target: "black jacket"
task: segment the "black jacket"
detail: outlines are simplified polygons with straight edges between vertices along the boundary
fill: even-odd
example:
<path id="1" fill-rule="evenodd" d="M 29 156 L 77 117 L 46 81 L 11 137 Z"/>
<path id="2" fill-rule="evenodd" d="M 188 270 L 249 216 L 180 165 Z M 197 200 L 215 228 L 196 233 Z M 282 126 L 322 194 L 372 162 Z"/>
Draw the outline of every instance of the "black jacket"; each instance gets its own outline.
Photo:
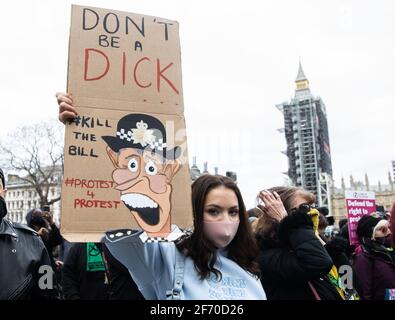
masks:
<path id="1" fill-rule="evenodd" d="M 48 240 L 43 240 L 44 243 L 50 256 L 51 260 L 55 260 L 53 258 L 53 252 L 55 248 L 63 243 L 63 238 L 61 234 L 60 235 L 60 231 L 57 226 L 53 223 L 51 226 L 51 231 L 50 229 Z"/>
<path id="2" fill-rule="evenodd" d="M 33 216 L 34 208 L 27 213 L 26 217 L 27 225 L 31 228 L 37 231 L 42 227 L 47 229 L 49 231 L 48 236 L 41 238 L 46 248 L 55 269 L 55 263 L 54 259 L 53 254 L 54 249 L 63 242 L 63 238 L 60 233 L 60 232 L 55 223 L 50 224 L 48 220 L 41 216 Z"/>
<path id="3" fill-rule="evenodd" d="M 336 266 L 339 270 L 341 266 L 345 265 L 350 266 L 352 265 L 350 261 L 347 256 L 347 252 L 346 254 L 348 244 L 346 239 L 345 239 L 340 236 L 335 236 L 335 237 L 326 243 L 325 247 L 328 253 L 331 257 L 335 266 Z"/>
<path id="4" fill-rule="evenodd" d="M 102 245 L 105 259 L 105 261 L 107 272 L 107 276 L 109 284 L 109 295 L 110 300 L 144 300 L 144 298 L 140 292 L 137 286 L 133 280 L 127 268 L 121 263 L 113 257 L 108 249 L 105 244 Z"/>
<path id="5" fill-rule="evenodd" d="M 51 266 L 51 262 L 46 249 L 39 235 L 33 230 L 26 226 L 0 218 L 0 300 L 9 299 L 53 299 L 57 297 L 57 293 L 55 289 L 39 289 L 40 277 L 46 276 L 41 282 L 49 284 L 45 279 L 51 277 L 55 288 L 56 282 Z M 43 265 L 45 267 L 40 270 Z"/>
<path id="6" fill-rule="evenodd" d="M 326 250 L 316 237 L 313 230 L 313 226 L 311 218 L 306 214 L 302 212 L 297 212 L 284 218 L 277 226 L 277 237 L 273 238 L 266 238 L 265 235 L 257 235 L 257 240 L 260 247 L 259 261 L 261 269 L 261 281 L 269 300 L 313 300 L 316 298 L 308 282 L 314 287 L 321 300 L 340 300 L 341 298 L 336 289 L 327 276 L 333 265 L 332 261 Z"/>
<path id="7" fill-rule="evenodd" d="M 63 290 L 64 298 L 67 300 L 74 300 L 78 299 L 89 300 L 104 300 L 108 299 L 107 285 L 105 283 L 105 271 L 87 271 L 87 260 L 86 243 L 75 243 L 70 249 L 66 259 L 62 268 L 62 278 L 61 282 Z"/>

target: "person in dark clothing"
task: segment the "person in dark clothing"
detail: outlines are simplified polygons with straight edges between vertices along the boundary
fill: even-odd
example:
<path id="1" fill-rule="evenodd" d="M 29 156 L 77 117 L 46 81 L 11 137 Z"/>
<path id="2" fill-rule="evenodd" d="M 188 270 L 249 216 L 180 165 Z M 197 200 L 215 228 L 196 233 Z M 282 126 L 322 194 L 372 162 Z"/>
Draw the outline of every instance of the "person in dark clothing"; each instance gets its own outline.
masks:
<path id="1" fill-rule="evenodd" d="M 345 292 L 347 297 L 354 295 L 359 297 L 358 293 L 361 289 L 358 283 L 358 278 L 357 280 L 356 274 L 353 269 L 353 265 L 347 255 L 347 250 L 349 246 L 349 241 L 341 236 L 337 235 L 325 244 L 325 248 L 330 256 L 337 270 L 342 271 L 346 267 L 352 271 L 352 283 L 347 283 L 347 289 L 345 286 Z"/>
<path id="2" fill-rule="evenodd" d="M 52 217 L 49 213 L 45 212 L 40 209 L 32 209 L 27 213 L 26 217 L 27 225 L 33 229 L 40 234 L 49 254 L 55 268 L 56 267 L 55 262 L 53 256 L 53 251 L 56 246 L 61 245 L 63 241 L 63 237 L 61 236 L 60 231 L 54 222 Z"/>
<path id="3" fill-rule="evenodd" d="M 347 219 L 342 225 L 340 228 L 339 236 L 343 238 L 343 239 L 347 241 L 347 244 L 345 252 L 347 257 L 352 264 L 354 251 L 355 249 L 355 245 L 352 245 L 350 244 L 349 231 Z M 339 221 L 339 225 L 340 227 L 340 223 Z"/>
<path id="4" fill-rule="evenodd" d="M 332 216 L 325 216 L 327 220 L 329 226 L 334 226 L 335 222 L 335 218 Z"/>
<path id="5" fill-rule="evenodd" d="M 75 300 L 79 299 L 84 300 L 107 300 L 108 298 L 107 286 L 105 276 L 105 266 L 102 257 L 102 243 L 87 243 L 75 243 L 70 249 L 62 269 L 62 279 L 61 283 L 63 290 L 64 298 L 67 300 Z"/>
<path id="6" fill-rule="evenodd" d="M 108 292 L 110 300 L 144 300 L 144 298 L 137 286 L 133 280 L 128 270 L 125 266 L 112 256 L 110 252 L 104 243 L 102 247 L 104 253 L 103 257 L 106 267 L 106 271 L 108 282 Z"/>
<path id="7" fill-rule="evenodd" d="M 57 283 L 61 283 L 61 270 L 62 262 L 55 259 L 54 256 L 54 250 L 57 246 L 61 245 L 63 241 L 63 237 L 61 236 L 60 231 L 54 222 L 51 214 L 40 209 L 36 208 L 29 211 L 26 216 L 26 220 L 29 227 L 36 231 L 42 239 L 49 255 L 52 267 L 55 272 Z M 61 287 L 57 289 L 61 292 Z"/>
<path id="8" fill-rule="evenodd" d="M 57 296 L 57 292 L 52 286 L 54 283 L 53 271 L 51 267 L 49 256 L 45 247 L 39 235 L 33 230 L 27 226 L 10 221 L 5 218 L 7 211 L 6 203 L 4 198 L 6 192 L 3 172 L 0 168 L 0 271 L 0 300 L 21 299 L 25 300 L 36 299 L 55 299 Z M 42 281 L 45 286 L 40 285 L 40 279 L 46 281 Z"/>
<path id="9" fill-rule="evenodd" d="M 67 259 L 67 256 L 70 250 L 73 245 L 74 244 L 70 242 L 65 239 L 63 239 L 63 241 L 61 245 L 60 244 L 59 257 L 60 261 L 64 261 L 63 262 Z"/>
<path id="10" fill-rule="evenodd" d="M 344 225 L 347 225 L 348 221 L 348 219 L 346 218 L 342 219 L 340 219 L 339 224 L 339 229 L 341 230 Z"/>
<path id="11" fill-rule="evenodd" d="M 354 259 L 354 267 L 358 281 L 361 288 L 360 293 L 363 300 L 384 300 L 387 296 L 395 294 L 395 254 L 392 246 L 390 226 L 388 221 L 377 215 L 373 214 L 364 216 L 358 221 L 357 234 L 360 240 L 361 245 L 356 248 Z"/>
<path id="12" fill-rule="evenodd" d="M 27 213 L 26 217 L 27 225 L 38 232 L 41 236 L 52 259 L 53 257 L 53 252 L 54 248 L 62 243 L 63 239 L 58 228 L 54 222 L 52 216 L 48 213 L 44 212 L 40 209 L 32 209 Z"/>
<path id="13" fill-rule="evenodd" d="M 261 269 L 261 281 L 269 300 L 342 300 L 341 296 L 327 275 L 333 267 L 333 262 L 323 245 L 323 241 L 319 239 L 314 228 L 311 204 L 315 202 L 314 195 L 298 188 L 290 187 L 281 187 L 262 192 L 262 200 L 265 205 L 261 208 L 264 212 L 255 226 L 256 237 L 260 250 L 259 260 Z M 318 211 L 315 209 L 316 223 L 318 228 Z"/>
<path id="14" fill-rule="evenodd" d="M 326 243 L 325 247 L 331 257 L 334 264 L 338 269 L 342 266 L 345 265 L 350 266 L 352 265 L 346 254 L 346 252 L 348 244 L 347 240 L 342 237 L 338 236 L 336 236 Z"/>

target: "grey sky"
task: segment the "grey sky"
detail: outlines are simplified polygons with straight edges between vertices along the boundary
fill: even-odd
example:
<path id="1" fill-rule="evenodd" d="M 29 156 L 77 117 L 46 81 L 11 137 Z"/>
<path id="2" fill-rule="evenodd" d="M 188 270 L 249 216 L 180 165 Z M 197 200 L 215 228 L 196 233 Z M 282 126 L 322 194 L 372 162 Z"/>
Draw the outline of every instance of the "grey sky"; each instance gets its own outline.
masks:
<path id="1" fill-rule="evenodd" d="M 283 126 L 282 115 L 274 106 L 292 97 L 300 57 L 313 94 L 321 96 L 327 107 L 335 184 L 339 185 L 342 174 L 347 180 L 351 173 L 355 179 L 363 180 L 365 172 L 369 173 L 371 184 L 386 183 L 391 160 L 395 160 L 394 135 L 395 75 L 395 3 L 391 1 L 273 1 L 193 1 L 133 0 L 35 1 L 4 1 L 0 15 L 1 40 L 0 79 L 1 117 L 0 136 L 19 125 L 57 117 L 55 92 L 65 90 L 67 74 L 67 56 L 71 3 L 114 9 L 162 17 L 179 21 L 182 55 L 184 99 L 190 158 L 197 154 L 199 166 L 207 159 L 210 170 L 219 165 L 220 173 L 230 170 L 237 171 L 241 188 L 248 206 L 252 206 L 256 192 L 260 189 L 283 183 L 284 179 L 281 173 L 287 170 L 287 158 L 279 152 L 285 149 L 285 138 L 275 130 Z"/>

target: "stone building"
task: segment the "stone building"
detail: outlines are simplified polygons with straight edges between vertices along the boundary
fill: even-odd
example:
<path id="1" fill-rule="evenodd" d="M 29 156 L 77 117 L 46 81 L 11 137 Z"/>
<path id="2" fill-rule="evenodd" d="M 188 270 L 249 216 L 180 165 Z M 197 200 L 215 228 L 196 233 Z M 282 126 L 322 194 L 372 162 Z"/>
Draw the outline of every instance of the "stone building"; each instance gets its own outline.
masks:
<path id="1" fill-rule="evenodd" d="M 40 199 L 35 189 L 18 175 L 13 174 L 9 174 L 6 183 L 7 191 L 6 200 L 8 212 L 7 219 L 20 223 L 26 223 L 25 216 L 28 211 L 34 208 L 40 208 Z M 61 167 L 58 167 L 51 180 L 48 199 L 49 201 L 60 196 L 62 174 Z M 53 215 L 55 224 L 59 225 L 60 221 L 60 200 L 50 206 L 50 211 Z"/>
<path id="2" fill-rule="evenodd" d="M 294 98 L 289 101 L 275 105 L 283 114 L 284 120 L 284 128 L 280 128 L 279 131 L 284 133 L 287 145 L 286 155 L 288 159 L 288 170 L 287 174 L 291 181 L 292 185 L 301 187 L 313 193 L 317 198 L 317 203 L 321 206 L 330 206 L 330 190 L 332 178 L 332 168 L 329 137 L 326 108 L 322 99 L 313 95 L 310 90 L 309 86 L 309 82 L 303 71 L 301 64 L 299 62 L 299 69 L 295 82 L 296 86 Z"/>
<path id="3" fill-rule="evenodd" d="M 190 168 L 190 175 L 192 182 L 194 181 L 202 175 L 205 174 L 211 174 L 218 175 L 218 167 L 214 167 L 214 172 L 212 172 L 212 173 L 208 171 L 208 162 L 204 162 L 203 165 L 203 170 L 201 171 L 197 165 L 196 160 L 196 156 L 194 156 L 192 165 Z M 231 171 L 227 171 L 225 174 L 226 176 L 231 178 L 235 181 L 237 181 L 237 176 L 236 172 Z"/>

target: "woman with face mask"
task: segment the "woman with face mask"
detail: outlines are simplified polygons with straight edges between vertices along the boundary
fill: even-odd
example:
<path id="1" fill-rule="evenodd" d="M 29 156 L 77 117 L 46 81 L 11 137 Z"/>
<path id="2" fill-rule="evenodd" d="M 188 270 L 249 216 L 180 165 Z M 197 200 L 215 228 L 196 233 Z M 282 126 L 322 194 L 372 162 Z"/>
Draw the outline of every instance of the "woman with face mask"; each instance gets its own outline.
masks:
<path id="1" fill-rule="evenodd" d="M 171 242 L 155 242 L 143 243 L 138 235 L 133 234 L 131 230 L 126 230 L 127 235 L 121 239 L 116 239 L 116 235 L 107 232 L 104 239 L 106 248 L 112 257 L 122 264 L 129 272 L 145 299 L 227 299 L 267 299 L 259 279 L 259 265 L 255 260 L 259 251 L 247 217 L 246 209 L 239 189 L 232 179 L 222 176 L 205 175 L 198 178 L 192 185 L 192 203 L 194 223 L 194 231 Z M 59 108 L 59 120 L 64 123 L 77 115 L 76 110 L 73 105 L 71 95 L 58 92 L 57 97 Z"/>
<path id="2" fill-rule="evenodd" d="M 193 233 L 175 242 L 144 243 L 137 237 L 129 236 L 129 243 L 106 242 L 108 249 L 129 271 L 145 299 L 184 299 L 188 300 L 203 299 L 227 300 L 236 299 L 240 300 L 267 299 L 259 279 L 259 264 L 255 261 L 258 251 L 241 194 L 236 184 L 230 178 L 221 176 L 203 175 L 192 184 L 192 202 L 194 225 Z"/>
<path id="3" fill-rule="evenodd" d="M 324 247 L 324 242 L 318 235 L 319 213 L 314 205 L 316 196 L 298 187 L 276 187 L 261 192 L 258 197 L 259 202 L 258 206 L 263 213 L 258 220 L 253 222 L 253 226 L 260 249 L 259 261 L 261 269 L 261 280 L 269 300 L 341 300 L 342 296 L 329 276 L 333 266 L 333 261 Z"/>
<path id="4" fill-rule="evenodd" d="M 359 284 L 361 288 L 361 298 L 367 300 L 383 300 L 390 296 L 395 294 L 395 254 L 392 245 L 392 237 L 389 222 L 376 214 L 363 216 L 358 223 L 357 232 L 361 245 L 356 248 L 354 258 L 354 267 Z"/>

